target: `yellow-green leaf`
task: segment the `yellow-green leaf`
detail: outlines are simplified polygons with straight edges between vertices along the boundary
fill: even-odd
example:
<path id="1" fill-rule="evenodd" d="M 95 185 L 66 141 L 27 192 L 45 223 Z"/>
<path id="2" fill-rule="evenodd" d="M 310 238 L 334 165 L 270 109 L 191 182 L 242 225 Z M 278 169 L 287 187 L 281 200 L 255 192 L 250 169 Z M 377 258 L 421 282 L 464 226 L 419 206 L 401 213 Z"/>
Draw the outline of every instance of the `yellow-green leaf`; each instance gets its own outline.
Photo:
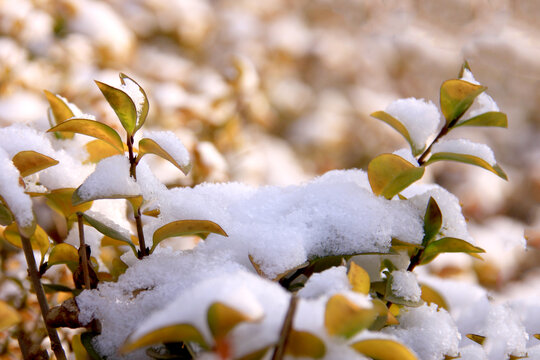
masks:
<path id="1" fill-rule="evenodd" d="M 214 233 L 224 236 L 228 236 L 224 230 L 217 224 L 211 221 L 205 220 L 178 220 L 165 225 L 156 230 L 153 235 L 153 245 L 151 251 L 151 253 L 161 241 L 167 238 L 177 236 L 194 235 Z"/>
<path id="2" fill-rule="evenodd" d="M 362 267 L 358 265 L 354 262 L 351 262 L 348 274 L 348 279 L 353 291 L 361 293 L 366 295 L 369 294 L 370 286 L 370 279 L 369 275 Z"/>
<path id="3" fill-rule="evenodd" d="M 129 340 L 123 345 L 120 351 L 123 355 L 139 348 L 161 343 L 178 342 L 196 342 L 204 348 L 208 348 L 208 347 L 202 335 L 193 325 L 187 324 L 177 324 L 175 325 L 166 326 L 150 332 L 142 336 L 137 339 Z"/>
<path id="4" fill-rule="evenodd" d="M 417 167 L 399 156 L 394 154 L 383 154 L 378 156 L 369 163 L 368 168 L 368 177 L 372 190 L 374 194 L 383 196 L 390 199 L 416 181 L 420 179 L 423 175 L 424 171 L 424 167 Z"/>
<path id="5" fill-rule="evenodd" d="M 79 119 L 72 119 L 61 123 L 48 130 L 48 132 L 73 132 L 97 138 L 106 142 L 115 148 L 119 154 L 124 154 L 124 150 L 123 143 L 118 133 L 111 127 L 103 123 L 94 120 L 78 118 Z"/>
<path id="6" fill-rule="evenodd" d="M 149 104 L 147 96 L 143 88 L 134 80 L 125 74 L 124 73 L 120 73 L 120 78 L 123 85 L 125 85 L 127 78 L 127 81 L 131 81 L 138 87 L 140 91 L 143 96 L 143 102 L 141 105 L 141 109 L 140 114 L 138 114 L 135 130 L 136 131 L 140 128 L 141 128 L 145 121 L 147 117 L 149 109 Z"/>
<path id="7" fill-rule="evenodd" d="M 101 91 L 108 102 L 115 112 L 123 127 L 130 136 L 132 136 L 136 130 L 137 113 L 135 105 L 129 95 L 123 91 L 119 89 L 106 84 L 99 81 L 95 81 Z"/>
<path id="8" fill-rule="evenodd" d="M 438 205 L 434 198 L 430 197 L 426 210 L 424 218 L 424 226 L 423 224 L 424 232 L 424 237 L 422 243 L 423 246 L 427 246 L 440 230 L 442 225 L 442 214 Z"/>
<path id="9" fill-rule="evenodd" d="M 326 347 L 323 341 L 319 338 L 311 333 L 304 331 L 297 331 L 293 329 L 290 333 L 285 351 L 285 353 L 294 357 L 305 357 L 317 359 L 324 357 L 326 353 Z"/>
<path id="10" fill-rule="evenodd" d="M 39 250 L 43 258 L 50 246 L 50 241 L 47 234 L 41 226 L 37 225 L 36 226 L 34 233 L 30 238 L 31 245 L 33 250 Z M 13 223 L 4 229 L 3 236 L 6 241 L 15 246 L 19 248 L 22 248 L 21 238 L 19 234 L 19 229 L 16 223 Z"/>
<path id="11" fill-rule="evenodd" d="M 451 127 L 467 110 L 472 104 L 475 98 L 487 88 L 480 85 L 476 85 L 463 80 L 452 79 L 446 81 L 441 85 L 440 92 L 440 100 L 441 110 L 446 119 L 446 124 Z"/>
<path id="12" fill-rule="evenodd" d="M 533 334 L 533 335 L 536 339 L 540 340 L 540 334 Z"/>
<path id="13" fill-rule="evenodd" d="M 235 309 L 221 302 L 215 302 L 208 308 L 207 315 L 207 319 L 210 331 L 215 339 L 222 339 L 236 326 L 242 322 L 248 322 L 256 320 Z"/>
<path id="14" fill-rule="evenodd" d="M 490 171 L 497 175 L 503 179 L 508 180 L 507 176 L 503 170 L 497 165 L 492 166 L 483 159 L 472 155 L 455 153 L 447 152 L 439 152 L 431 155 L 430 159 L 424 164 L 427 165 L 439 161 L 444 160 L 455 161 L 478 166 Z"/>
<path id="15" fill-rule="evenodd" d="M 21 322 L 23 320 L 17 310 L 12 307 L 4 301 L 0 301 L 0 331 L 3 331 Z"/>
<path id="16" fill-rule="evenodd" d="M 382 300 L 378 298 L 371 299 L 371 301 L 376 312 L 376 317 L 374 322 L 370 326 L 368 330 L 377 331 L 384 327 L 387 323 L 389 318 L 389 313 L 388 309 L 386 305 Z"/>
<path id="17" fill-rule="evenodd" d="M 361 330 L 368 328 L 374 321 L 377 315 L 377 311 L 373 308 L 363 308 L 354 303 L 342 294 L 336 294 L 329 299 L 326 305 L 325 316 L 325 326 L 328 333 L 333 336 L 340 336 L 346 338 L 350 338 L 351 337 Z"/>
<path id="18" fill-rule="evenodd" d="M 191 168 L 191 163 L 186 165 L 181 165 L 167 152 L 156 142 L 154 140 L 147 138 L 142 138 L 138 144 L 139 148 L 139 152 L 137 157 L 137 161 L 145 155 L 148 154 L 152 154 L 157 155 L 166 160 L 170 162 L 179 169 L 186 175 L 188 174 Z"/>
<path id="19" fill-rule="evenodd" d="M 414 144 L 406 127 L 397 119 L 391 115 L 383 111 L 378 111 L 371 114 L 371 116 L 384 122 L 390 125 L 404 137 L 409 144 L 412 152 L 414 156 L 421 154 L 424 149 L 417 149 Z"/>
<path id="20" fill-rule="evenodd" d="M 425 284 L 421 284 L 421 297 L 428 305 L 433 303 L 437 305 L 439 308 L 443 308 L 448 311 L 450 311 L 449 307 L 446 301 L 442 295 L 437 291 L 431 287 Z"/>
<path id="21" fill-rule="evenodd" d="M 75 355 L 75 360 L 88 360 L 89 356 L 86 350 L 81 341 L 81 334 L 77 334 L 72 337 L 71 344 L 73 351 Z"/>
<path id="22" fill-rule="evenodd" d="M 89 155 L 85 162 L 93 163 L 97 163 L 103 159 L 119 154 L 119 150 L 114 147 L 108 143 L 97 139 L 98 140 L 93 140 L 89 142 L 85 145 L 86 150 Z"/>
<path id="23" fill-rule="evenodd" d="M 160 214 L 160 209 L 158 208 L 155 208 L 151 209 L 143 210 L 142 215 L 153 217 L 158 217 Z"/>
<path id="24" fill-rule="evenodd" d="M 53 190 L 46 195 L 47 200 L 46 202 L 49 207 L 57 212 L 67 218 L 76 213 L 77 212 L 82 212 L 86 211 L 90 209 L 92 205 L 92 201 L 77 205 L 73 205 L 71 201 L 75 188 L 62 188 Z"/>
<path id="25" fill-rule="evenodd" d="M 12 159 L 13 163 L 20 173 L 22 177 L 25 177 L 59 163 L 58 161 L 52 158 L 37 152 L 33 151 L 21 151 L 15 155 Z"/>
<path id="26" fill-rule="evenodd" d="M 486 112 L 466 120 L 458 122 L 454 127 L 465 126 L 477 126 L 498 127 L 507 128 L 508 124 L 507 117 L 505 113 L 499 112 L 491 111 L 493 112 Z"/>
<path id="27" fill-rule="evenodd" d="M 85 213 L 82 213 L 85 222 L 86 222 L 97 230 L 104 235 L 120 241 L 130 246 L 136 255 L 136 250 L 135 246 L 131 240 L 129 236 L 127 236 L 121 232 L 107 225 Z"/>
<path id="28" fill-rule="evenodd" d="M 362 354 L 375 360 L 418 360 L 411 350 L 410 350 L 404 345 L 393 340 L 385 339 L 371 339 L 367 340 L 362 340 L 350 345 L 353 349 Z"/>
<path id="29" fill-rule="evenodd" d="M 441 253 L 457 252 L 461 252 L 466 253 L 474 257 L 481 258 L 480 256 L 475 254 L 486 252 L 481 248 L 477 247 L 473 245 L 468 242 L 461 239 L 450 237 L 446 237 L 439 240 L 433 242 L 425 248 L 424 252 L 422 256 L 421 264 L 425 264 L 428 263 Z"/>
<path id="30" fill-rule="evenodd" d="M 485 342 L 486 338 L 485 336 L 474 334 L 466 334 L 467 337 L 477 343 L 481 345 Z"/>
<path id="31" fill-rule="evenodd" d="M 10 210 L 4 205 L 0 202 L 0 225 L 5 226 L 10 225 L 14 220 L 13 216 Z"/>
<path id="32" fill-rule="evenodd" d="M 50 106 L 49 114 L 49 120 L 52 126 L 56 125 L 74 116 L 74 113 L 73 113 L 65 99 L 46 90 L 43 90 L 45 94 Z M 74 135 L 72 133 L 63 135 L 63 138 L 71 139 Z"/>
<path id="33" fill-rule="evenodd" d="M 78 250 L 73 246 L 69 244 L 65 243 L 61 243 L 53 246 L 47 262 L 49 266 L 60 264 L 66 264 L 71 269 L 75 269 L 79 263 L 79 259 Z"/>

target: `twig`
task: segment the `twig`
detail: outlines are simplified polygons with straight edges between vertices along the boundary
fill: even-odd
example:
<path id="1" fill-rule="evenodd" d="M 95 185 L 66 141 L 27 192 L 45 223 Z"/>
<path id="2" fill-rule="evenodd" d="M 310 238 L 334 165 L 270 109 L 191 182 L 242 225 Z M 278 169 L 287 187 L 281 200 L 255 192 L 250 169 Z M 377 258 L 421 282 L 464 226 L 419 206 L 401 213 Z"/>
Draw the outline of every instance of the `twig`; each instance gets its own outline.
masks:
<path id="1" fill-rule="evenodd" d="M 89 266 L 84 235 L 84 230 L 83 217 L 82 213 L 78 212 L 77 213 L 78 227 L 81 253 L 80 254 L 81 259 L 81 264 L 83 272 L 85 288 L 89 290 L 91 286 L 90 278 L 88 266 Z"/>
<path id="2" fill-rule="evenodd" d="M 30 239 L 22 234 L 20 234 L 23 249 L 28 267 L 28 273 L 33 287 L 36 294 L 46 329 L 51 342 L 51 347 L 55 355 L 58 360 L 66 360 L 66 356 L 62 347 L 57 331 L 46 324 L 46 317 L 49 309 L 46 297 L 39 276 L 31 244 Z"/>
<path id="3" fill-rule="evenodd" d="M 280 337 L 272 355 L 272 360 L 282 360 L 285 354 L 285 351 L 289 337 L 290 333 L 291 333 L 293 320 L 298 300 L 297 296 L 293 293 L 291 296 L 289 307 L 284 320 L 283 325 L 280 332 Z"/>

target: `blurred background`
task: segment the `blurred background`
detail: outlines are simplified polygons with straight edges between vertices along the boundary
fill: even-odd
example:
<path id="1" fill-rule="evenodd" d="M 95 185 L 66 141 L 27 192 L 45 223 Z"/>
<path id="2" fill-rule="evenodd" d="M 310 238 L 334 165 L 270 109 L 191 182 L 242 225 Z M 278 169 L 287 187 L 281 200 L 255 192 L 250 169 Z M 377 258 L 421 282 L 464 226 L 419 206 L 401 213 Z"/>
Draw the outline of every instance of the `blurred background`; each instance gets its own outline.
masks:
<path id="1" fill-rule="evenodd" d="M 195 169 L 185 178 L 168 163 L 156 160 L 157 176 L 169 186 L 192 186 L 205 181 L 239 181 L 256 185 L 295 185 L 332 169 L 366 168 L 370 158 L 406 146 L 406 142 L 391 128 L 368 115 L 399 98 L 413 97 L 429 99 L 438 105 L 439 87 L 444 80 L 457 77 L 463 61 L 467 60 L 477 80 L 483 84 L 509 120 L 509 129 L 460 128 L 451 135 L 489 144 L 509 178 L 509 183 L 482 169 L 453 163 L 431 165 L 423 181 L 439 183 L 460 198 L 472 234 L 487 253 L 484 262 L 474 262 L 464 255 L 441 256 L 428 269 L 439 276 L 476 280 L 504 299 L 526 291 L 540 293 L 540 27 L 540 1 L 522 0 L 294 0 L 0 0 L 0 126 L 23 122 L 44 130 L 49 129 L 44 89 L 57 93 L 117 129 L 120 125 L 92 80 L 115 82 L 120 71 L 136 79 L 150 97 L 150 112 L 146 127 L 173 130 L 191 151 Z M 527 250 L 519 246 L 526 234 Z"/>

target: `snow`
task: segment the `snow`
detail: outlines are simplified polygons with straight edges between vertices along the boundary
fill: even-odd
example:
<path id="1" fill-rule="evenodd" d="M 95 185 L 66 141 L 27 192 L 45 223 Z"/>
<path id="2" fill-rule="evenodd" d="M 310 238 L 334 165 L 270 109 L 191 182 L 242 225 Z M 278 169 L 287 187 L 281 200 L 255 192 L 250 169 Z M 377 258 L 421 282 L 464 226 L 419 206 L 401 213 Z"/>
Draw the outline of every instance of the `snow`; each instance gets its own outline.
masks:
<path id="1" fill-rule="evenodd" d="M 423 99 L 408 98 L 406 99 L 400 99 L 393 102 L 386 108 L 386 112 L 398 120 L 407 128 L 412 142 L 415 148 L 420 150 L 425 148 L 427 142 L 435 136 L 440 123 L 440 114 L 437 108 L 431 101 L 427 102 Z"/>
<path id="2" fill-rule="evenodd" d="M 154 141 L 174 159 L 176 163 L 182 167 L 187 167 L 190 163 L 190 159 L 189 152 L 181 141 L 173 132 L 169 131 L 145 131 L 143 137 L 148 138 Z"/>
<path id="3" fill-rule="evenodd" d="M 347 277 L 347 268 L 343 266 L 338 267 L 333 267 L 322 272 L 313 274 L 306 283 L 304 287 L 298 292 L 298 296 L 305 298 L 316 298 L 326 294 L 332 294 L 351 289 L 351 286 Z"/>
<path id="4" fill-rule="evenodd" d="M 391 289 L 393 294 L 398 297 L 407 300 L 407 301 L 418 302 L 421 300 L 421 290 L 416 278 L 416 274 L 405 270 L 397 270 L 392 272 L 392 278 Z"/>
<path id="5" fill-rule="evenodd" d="M 468 140 L 462 139 L 455 139 L 451 140 L 442 140 L 433 145 L 432 150 L 432 154 L 443 152 L 462 154 L 475 156 L 482 159 L 492 166 L 496 165 L 496 161 L 492 150 L 488 146 L 484 144 L 474 143 Z"/>
<path id="6" fill-rule="evenodd" d="M 487 94 L 484 92 L 477 96 L 471 107 L 467 110 L 466 114 L 460 119 L 460 123 L 481 114 L 488 112 L 498 112 L 499 109 L 495 101 Z M 468 69 L 464 69 L 463 75 L 461 79 L 462 80 L 478 85 L 481 84 L 475 79 L 473 75 Z"/>
<path id="7" fill-rule="evenodd" d="M 81 199 L 85 201 L 101 198 L 114 198 L 136 196 L 141 194 L 140 188 L 133 178 L 130 177 L 129 172 L 130 165 L 128 159 L 122 155 L 115 155 L 102 160 L 98 163 L 94 172 L 88 176 L 88 177 L 78 189 L 78 193 Z"/>
<path id="8" fill-rule="evenodd" d="M 124 83 L 121 84 L 121 88 L 132 100 L 135 106 L 138 118 L 140 117 L 142 112 L 143 106 L 146 101 L 145 97 L 138 84 L 129 78 L 123 78 Z"/>

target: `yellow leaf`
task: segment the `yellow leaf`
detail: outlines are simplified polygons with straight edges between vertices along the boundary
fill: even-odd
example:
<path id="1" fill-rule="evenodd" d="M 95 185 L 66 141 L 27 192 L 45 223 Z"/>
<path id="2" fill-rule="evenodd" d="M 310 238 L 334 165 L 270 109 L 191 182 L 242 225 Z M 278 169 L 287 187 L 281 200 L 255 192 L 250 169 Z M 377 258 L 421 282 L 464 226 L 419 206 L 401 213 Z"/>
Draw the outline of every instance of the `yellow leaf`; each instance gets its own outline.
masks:
<path id="1" fill-rule="evenodd" d="M 42 257 L 46 254 L 47 250 L 49 249 L 50 243 L 48 236 L 44 229 L 37 225 L 36 224 L 35 232 L 30 238 L 31 245 L 33 250 L 40 250 Z M 13 245 L 19 248 L 22 248 L 21 238 L 19 234 L 19 229 L 16 223 L 12 223 L 12 224 L 6 227 L 3 234 L 4 239 Z"/>
<path id="2" fill-rule="evenodd" d="M 143 213 L 142 214 L 146 216 L 157 217 L 160 215 L 160 209 L 158 208 L 154 208 L 156 209 L 150 209 L 143 211 Z"/>
<path id="3" fill-rule="evenodd" d="M 46 202 L 49 207 L 57 212 L 67 218 L 76 213 L 77 212 L 82 212 L 86 211 L 90 209 L 93 203 L 91 201 L 78 205 L 74 206 L 71 201 L 75 188 L 63 188 L 53 190 L 46 195 L 47 200 Z"/>
<path id="4" fill-rule="evenodd" d="M 20 173 L 22 177 L 25 177 L 59 163 L 58 161 L 52 158 L 34 151 L 21 151 L 15 155 L 12 159 L 13 163 Z"/>
<path id="5" fill-rule="evenodd" d="M 409 133 L 407 129 L 400 121 L 389 114 L 383 111 L 378 111 L 371 114 L 371 116 L 388 124 L 394 128 L 397 131 L 406 139 L 410 146 L 414 156 L 421 154 L 424 149 L 418 149 L 414 147 L 414 144 L 411 139 Z"/>
<path id="6" fill-rule="evenodd" d="M 377 310 L 372 307 L 370 308 L 362 308 L 348 299 L 348 298 L 340 294 L 336 294 L 329 299 L 326 305 L 325 316 L 325 326 L 328 333 L 333 336 L 339 336 L 349 338 L 356 334 L 359 331 L 367 328 L 375 321 L 377 314 Z"/>
<path id="7" fill-rule="evenodd" d="M 81 341 L 81 334 L 78 334 L 74 335 L 71 341 L 72 348 L 75 355 L 75 360 L 88 360 L 89 356 Z"/>
<path id="8" fill-rule="evenodd" d="M 167 238 L 176 236 L 195 235 L 213 233 L 224 236 L 228 236 L 224 230 L 217 224 L 211 221 L 205 220 L 178 220 L 165 225 L 156 230 L 153 235 L 153 245 L 151 251 L 151 253 L 161 241 Z"/>
<path id="9" fill-rule="evenodd" d="M 22 320 L 20 314 L 12 307 L 4 301 L 0 301 L 0 331 L 3 331 L 21 322 Z"/>
<path id="10" fill-rule="evenodd" d="M 367 340 L 361 340 L 351 345 L 352 348 L 362 354 L 375 360 L 418 360 L 411 350 L 410 350 L 404 345 L 393 340 L 383 339 L 371 339 Z"/>
<path id="11" fill-rule="evenodd" d="M 89 142 L 85 145 L 86 150 L 89 155 L 87 159 L 86 159 L 84 163 L 97 163 L 103 159 L 111 156 L 118 155 L 118 149 L 117 149 L 106 142 L 98 139 L 97 140 L 93 140 Z"/>
<path id="12" fill-rule="evenodd" d="M 454 127 L 465 126 L 482 126 L 497 127 L 508 128 L 508 122 L 506 114 L 499 112 L 495 112 L 486 112 L 469 119 L 457 123 Z"/>
<path id="13" fill-rule="evenodd" d="M 61 243 L 54 246 L 53 247 L 49 256 L 48 263 L 50 266 L 58 264 L 63 264 L 78 265 L 79 259 L 78 250 L 73 246 L 69 244 L 65 243 Z"/>
<path id="14" fill-rule="evenodd" d="M 375 195 L 381 195 L 390 199 L 416 181 L 420 179 L 423 175 L 424 171 L 424 167 L 417 167 L 401 157 L 394 154 L 383 154 L 378 156 L 369 163 L 368 168 L 368 177 L 372 190 Z"/>
<path id="15" fill-rule="evenodd" d="M 441 86 L 440 91 L 440 100 L 441 110 L 446 119 L 446 124 L 451 127 L 467 110 L 472 104 L 475 98 L 486 89 L 485 87 L 467 82 L 462 80 L 453 79 L 445 81 Z"/>
<path id="16" fill-rule="evenodd" d="M 485 336 L 474 334 L 466 334 L 467 337 L 473 341 L 481 345 L 485 342 L 486 338 Z"/>
<path id="17" fill-rule="evenodd" d="M 119 89 L 98 81 L 95 82 L 108 102 L 115 112 L 123 127 L 130 136 L 132 136 L 136 130 L 137 122 L 137 113 L 135 105 L 129 95 L 123 91 Z"/>
<path id="18" fill-rule="evenodd" d="M 221 302 L 215 302 L 208 308 L 207 315 L 207 319 L 209 327 L 214 339 L 223 339 L 229 332 L 231 330 L 241 322 L 248 322 L 256 320 Z"/>
<path id="19" fill-rule="evenodd" d="M 304 331 L 300 331 L 292 330 L 289 335 L 286 348 L 285 353 L 294 357 L 306 357 L 318 359 L 324 357 L 326 352 L 326 348 L 324 342 L 316 336 L 308 332 Z"/>
<path id="20" fill-rule="evenodd" d="M 128 340 L 122 347 L 120 351 L 123 355 L 139 348 L 161 343 L 174 342 L 196 342 L 204 348 L 208 348 L 208 347 L 202 335 L 193 325 L 187 324 L 178 324 L 174 325 L 166 326 L 150 332 L 134 340 Z"/>
<path id="21" fill-rule="evenodd" d="M 52 125 L 56 125 L 74 116 L 72 111 L 64 99 L 59 96 L 52 93 L 44 89 L 45 94 L 50 106 L 50 113 L 54 119 L 50 119 Z M 69 134 L 63 137 L 69 139 L 73 137 L 73 134 Z"/>
<path id="22" fill-rule="evenodd" d="M 352 286 L 352 290 L 366 295 L 369 294 L 370 286 L 370 281 L 369 274 L 361 267 L 354 262 L 351 262 L 348 274 L 348 280 Z"/>
<path id="23" fill-rule="evenodd" d="M 507 176 L 501 167 L 496 164 L 493 166 L 491 165 L 483 159 L 472 155 L 456 153 L 446 152 L 436 152 L 438 153 L 433 153 L 425 164 L 425 166 L 438 161 L 445 160 L 454 161 L 474 165 L 480 167 L 492 172 L 503 179 L 508 180 Z"/>
<path id="24" fill-rule="evenodd" d="M 441 294 L 437 291 L 431 287 L 425 284 L 421 284 L 421 297 L 428 305 L 432 303 L 435 303 L 439 308 L 443 308 L 448 311 L 449 311 L 449 307 L 447 303 Z"/>
<path id="25" fill-rule="evenodd" d="M 79 118 L 81 119 L 72 119 L 61 123 L 48 130 L 48 132 L 73 132 L 97 138 L 104 141 L 112 146 L 116 149 L 118 154 L 124 154 L 124 146 L 119 134 L 111 127 L 98 121 Z"/>
<path id="26" fill-rule="evenodd" d="M 147 138 L 143 138 L 138 142 L 139 148 L 139 152 L 137 157 L 137 161 L 145 155 L 148 154 L 152 154 L 157 155 L 166 160 L 170 162 L 179 169 L 186 175 L 188 174 L 191 168 L 191 164 L 185 165 L 180 164 L 167 152 L 156 142 L 154 140 Z"/>

